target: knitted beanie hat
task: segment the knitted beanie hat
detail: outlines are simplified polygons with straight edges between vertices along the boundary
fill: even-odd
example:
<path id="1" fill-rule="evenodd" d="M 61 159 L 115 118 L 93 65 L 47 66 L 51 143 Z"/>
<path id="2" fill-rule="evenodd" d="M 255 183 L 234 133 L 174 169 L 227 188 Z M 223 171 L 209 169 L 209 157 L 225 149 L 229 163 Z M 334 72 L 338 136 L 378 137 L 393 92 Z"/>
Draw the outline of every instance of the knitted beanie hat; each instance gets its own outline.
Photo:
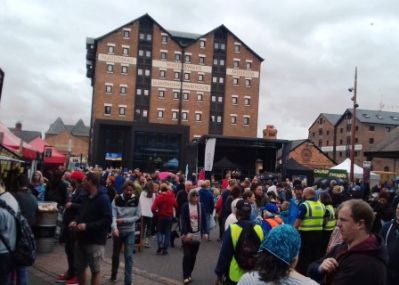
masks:
<path id="1" fill-rule="evenodd" d="M 299 253 L 301 242 L 300 236 L 297 230 L 291 225 L 283 224 L 272 229 L 265 238 L 260 247 L 259 251 L 267 251 L 273 255 L 277 258 L 289 265 L 291 265 L 294 259 Z"/>

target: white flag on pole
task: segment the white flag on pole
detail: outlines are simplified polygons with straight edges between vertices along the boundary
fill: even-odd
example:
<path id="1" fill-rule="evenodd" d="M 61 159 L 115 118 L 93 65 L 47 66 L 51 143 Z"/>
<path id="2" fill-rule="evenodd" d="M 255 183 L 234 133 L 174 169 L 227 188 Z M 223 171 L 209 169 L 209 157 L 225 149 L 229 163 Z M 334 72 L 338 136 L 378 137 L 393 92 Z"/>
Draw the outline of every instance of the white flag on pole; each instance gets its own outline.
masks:
<path id="1" fill-rule="evenodd" d="M 212 171 L 213 165 L 214 157 L 216 142 L 216 138 L 208 138 L 206 142 L 205 151 L 204 166 L 204 170 L 207 171 Z"/>

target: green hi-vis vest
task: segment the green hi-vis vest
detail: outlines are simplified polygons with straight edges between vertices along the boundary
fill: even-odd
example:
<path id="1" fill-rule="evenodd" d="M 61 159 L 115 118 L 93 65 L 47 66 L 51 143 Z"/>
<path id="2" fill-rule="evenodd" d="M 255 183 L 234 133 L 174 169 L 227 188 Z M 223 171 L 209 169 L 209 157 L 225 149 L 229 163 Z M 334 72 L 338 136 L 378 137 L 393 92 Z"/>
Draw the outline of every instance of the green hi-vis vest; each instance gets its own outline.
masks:
<path id="1" fill-rule="evenodd" d="M 323 226 L 325 211 L 325 206 L 319 201 L 312 201 L 308 200 L 304 202 L 303 203 L 307 210 L 303 220 L 299 228 L 299 231 L 321 231 L 323 230 Z"/>
<path id="2" fill-rule="evenodd" d="M 229 279 L 234 282 L 238 282 L 241 277 L 246 273 L 246 271 L 240 268 L 236 260 L 234 255 L 233 255 L 229 268 Z M 231 224 L 230 227 L 232 241 L 233 245 L 233 249 L 235 250 L 241 233 L 243 229 L 243 228 L 236 224 Z M 261 242 L 264 240 L 264 234 L 262 229 L 260 225 L 254 225 L 254 229 Z"/>
<path id="3" fill-rule="evenodd" d="M 335 211 L 332 205 L 327 205 L 325 210 L 329 212 L 329 216 L 324 226 L 324 230 L 326 231 L 330 231 L 334 230 L 334 229 L 336 225 Z"/>

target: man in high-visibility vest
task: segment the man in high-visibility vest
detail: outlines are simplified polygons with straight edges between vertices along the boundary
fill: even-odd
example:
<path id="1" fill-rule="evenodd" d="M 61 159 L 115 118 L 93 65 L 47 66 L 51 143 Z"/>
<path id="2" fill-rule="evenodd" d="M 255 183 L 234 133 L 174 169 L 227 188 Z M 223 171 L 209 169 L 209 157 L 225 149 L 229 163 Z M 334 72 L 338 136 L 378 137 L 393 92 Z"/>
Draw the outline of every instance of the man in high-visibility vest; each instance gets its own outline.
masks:
<path id="1" fill-rule="evenodd" d="M 320 258 L 324 255 L 323 244 L 323 226 L 326 213 L 325 207 L 316 197 L 316 191 L 311 187 L 306 187 L 303 192 L 303 201 L 299 206 L 297 218 L 295 222 L 295 227 L 298 229 L 301 236 L 302 245 L 301 247 L 297 269 L 302 274 L 306 275 L 307 268 L 310 263 Z"/>
<path id="2" fill-rule="evenodd" d="M 230 225 L 223 235 L 223 241 L 215 271 L 217 277 L 216 284 L 237 284 L 242 275 L 248 271 L 240 266 L 240 258 L 235 254 L 240 250 L 239 245 L 240 237 L 243 233 L 243 237 L 250 236 L 246 233 L 250 228 L 254 229 L 251 236 L 256 240 L 251 239 L 251 244 L 255 245 L 253 256 L 252 255 L 247 259 L 256 262 L 256 256 L 260 243 L 263 241 L 264 237 L 263 231 L 261 227 L 250 220 L 251 206 L 248 202 L 241 200 L 236 203 L 237 210 L 236 214 L 238 221 L 236 224 Z M 243 238 L 241 238 L 241 243 L 243 242 Z"/>

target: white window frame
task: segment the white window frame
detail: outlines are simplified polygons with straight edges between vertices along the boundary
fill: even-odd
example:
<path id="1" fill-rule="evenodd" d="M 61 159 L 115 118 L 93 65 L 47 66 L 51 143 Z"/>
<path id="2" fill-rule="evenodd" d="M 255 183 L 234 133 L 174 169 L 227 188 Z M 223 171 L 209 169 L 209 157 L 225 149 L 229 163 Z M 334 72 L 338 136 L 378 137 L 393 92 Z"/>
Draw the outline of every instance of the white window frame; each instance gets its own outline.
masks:
<path id="1" fill-rule="evenodd" d="M 197 92 L 197 101 L 198 101 L 202 102 L 204 99 L 204 93 L 200 92 Z"/>
<path id="2" fill-rule="evenodd" d="M 202 120 L 202 112 L 200 111 L 195 111 L 195 121 L 197 122 L 201 122 Z"/>
<path id="3" fill-rule="evenodd" d="M 145 52 L 144 54 L 144 50 L 140 49 L 138 52 L 138 56 L 144 56 Z"/>
<path id="4" fill-rule="evenodd" d="M 186 110 L 182 110 L 181 115 L 182 122 L 183 121 L 188 121 L 189 113 L 190 112 Z"/>
<path id="5" fill-rule="evenodd" d="M 107 46 L 107 53 L 110 54 L 115 54 L 115 44 L 111 43 L 108 43 Z"/>
<path id="6" fill-rule="evenodd" d="M 180 111 L 176 109 L 172 109 L 172 120 L 178 120 L 179 112 Z"/>
<path id="7" fill-rule="evenodd" d="M 183 94 L 182 99 L 186 101 L 188 101 L 190 96 L 190 92 L 188 91 L 183 91 Z"/>
<path id="8" fill-rule="evenodd" d="M 164 117 L 165 109 L 163 108 L 157 108 L 157 118 L 159 119 L 163 119 Z"/>
<path id="9" fill-rule="evenodd" d="M 122 46 L 122 55 L 125 56 L 129 56 L 130 48 L 127 46 Z"/>
<path id="10" fill-rule="evenodd" d="M 149 89 L 144 89 L 143 92 L 144 97 L 145 96 L 149 96 Z"/>
<path id="11" fill-rule="evenodd" d="M 146 77 L 147 77 L 151 76 L 151 72 L 150 69 L 145 69 L 144 73 Z"/>
<path id="12" fill-rule="evenodd" d="M 166 77 L 166 70 L 164 69 L 160 69 L 159 72 L 159 76 L 161 79 L 165 79 Z"/>
<path id="13" fill-rule="evenodd" d="M 191 76 L 190 72 L 185 72 L 184 75 L 184 80 L 186 81 L 190 81 L 190 76 Z"/>
<path id="14" fill-rule="evenodd" d="M 223 103 L 223 97 L 221 96 L 217 96 L 217 102 L 219 103 Z"/>
<path id="15" fill-rule="evenodd" d="M 123 96 L 127 94 L 128 88 L 128 86 L 126 85 L 120 85 L 119 91 L 120 95 L 124 95 Z"/>
<path id="16" fill-rule="evenodd" d="M 126 115 L 127 106 L 125 105 L 118 105 L 118 112 L 119 116 L 123 117 L 127 116 Z M 123 110 L 123 112 L 120 111 Z"/>
<path id="17" fill-rule="evenodd" d="M 165 51 L 161 50 L 160 55 L 160 59 L 163 61 L 167 61 L 167 51 Z"/>
<path id="18" fill-rule="evenodd" d="M 234 52 L 236 53 L 240 53 L 241 49 L 241 43 L 235 42 L 234 45 Z"/>
<path id="19" fill-rule="evenodd" d="M 105 94 L 112 94 L 113 90 L 113 84 L 111 83 L 105 83 Z"/>
<path id="20" fill-rule="evenodd" d="M 162 99 L 164 99 L 166 95 L 166 90 L 164 89 L 158 89 L 158 97 Z"/>
<path id="21" fill-rule="evenodd" d="M 244 106 L 250 106 L 251 104 L 251 97 L 249 96 L 245 96 L 244 99 Z"/>
<path id="22" fill-rule="evenodd" d="M 104 104 L 104 115 L 109 116 L 113 115 L 112 114 L 112 104 Z M 108 106 L 109 108 L 109 113 L 106 112 L 107 108 Z"/>
<path id="23" fill-rule="evenodd" d="M 176 80 L 180 80 L 180 71 L 174 71 L 174 79 Z"/>
<path id="24" fill-rule="evenodd" d="M 233 86 L 239 86 L 239 77 L 233 77 Z"/>
<path id="25" fill-rule="evenodd" d="M 238 105 L 238 97 L 240 96 L 236 95 L 232 95 L 232 105 Z"/>
<path id="26" fill-rule="evenodd" d="M 243 118 L 243 125 L 245 126 L 249 126 L 250 124 L 250 116 L 248 115 L 244 115 Z M 249 122 L 246 122 L 247 121 Z"/>
<path id="27" fill-rule="evenodd" d="M 245 86 L 248 88 L 252 86 L 252 79 L 250 78 L 246 78 L 245 81 Z"/>
<path id="28" fill-rule="evenodd" d="M 206 48 L 206 39 L 204 38 L 199 40 L 199 44 L 200 48 Z"/>
<path id="29" fill-rule="evenodd" d="M 130 28 L 123 28 L 122 34 L 124 39 L 128 39 L 130 38 L 131 30 Z"/>
<path id="30" fill-rule="evenodd" d="M 143 94 L 143 90 L 139 88 L 137 88 L 136 91 L 136 95 L 141 96 Z"/>
<path id="31" fill-rule="evenodd" d="M 205 74 L 203 73 L 198 73 L 198 80 L 199 82 L 203 82 L 205 79 Z"/>
<path id="32" fill-rule="evenodd" d="M 128 74 L 128 65 L 122 64 L 121 67 L 121 74 L 126 75 Z"/>
<path id="33" fill-rule="evenodd" d="M 237 125 L 237 117 L 239 117 L 235 114 L 233 114 L 229 115 L 231 116 L 231 124 L 233 125 Z"/>
<path id="34" fill-rule="evenodd" d="M 172 97 L 173 95 L 173 100 L 179 100 L 180 96 L 180 91 L 176 90 L 173 90 L 173 94 Z"/>
<path id="35" fill-rule="evenodd" d="M 161 33 L 161 42 L 162 44 L 166 44 L 168 41 L 168 35 L 165 33 Z"/>
<path id="36" fill-rule="evenodd" d="M 107 63 L 107 73 L 114 73 L 114 63 L 108 63 L 107 61 L 106 65 Z"/>
<path id="37" fill-rule="evenodd" d="M 145 56 L 148 58 L 152 57 L 151 56 L 151 51 L 150 50 L 146 50 L 145 52 Z"/>

